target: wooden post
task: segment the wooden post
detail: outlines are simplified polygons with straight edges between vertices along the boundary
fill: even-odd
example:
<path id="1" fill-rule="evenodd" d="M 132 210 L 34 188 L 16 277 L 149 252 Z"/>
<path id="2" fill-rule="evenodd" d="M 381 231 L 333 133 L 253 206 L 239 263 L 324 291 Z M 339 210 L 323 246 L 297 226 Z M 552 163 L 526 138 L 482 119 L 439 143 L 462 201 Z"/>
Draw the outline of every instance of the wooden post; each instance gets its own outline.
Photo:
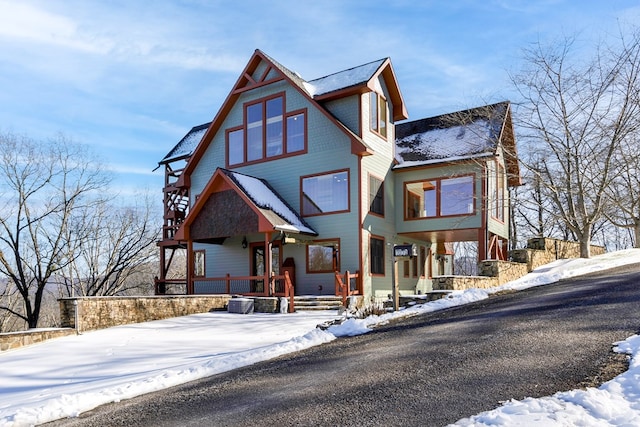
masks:
<path id="1" fill-rule="evenodd" d="M 272 278 L 272 252 L 271 233 L 265 233 L 264 260 L 264 296 L 271 296 Z"/>
<path id="2" fill-rule="evenodd" d="M 187 275 L 187 295 L 194 295 L 194 283 L 193 279 L 194 275 L 194 262 L 193 241 L 189 239 L 187 246 L 187 267 L 186 271 Z"/>
<path id="3" fill-rule="evenodd" d="M 393 258 L 393 274 L 392 279 L 393 291 L 392 289 L 394 311 L 399 311 L 399 300 L 398 277 L 398 262 L 395 256 Z"/>
<path id="4" fill-rule="evenodd" d="M 288 270 L 284 272 L 285 282 L 285 295 L 289 298 L 288 305 L 288 312 L 291 313 L 295 312 L 294 295 L 294 290 Z"/>

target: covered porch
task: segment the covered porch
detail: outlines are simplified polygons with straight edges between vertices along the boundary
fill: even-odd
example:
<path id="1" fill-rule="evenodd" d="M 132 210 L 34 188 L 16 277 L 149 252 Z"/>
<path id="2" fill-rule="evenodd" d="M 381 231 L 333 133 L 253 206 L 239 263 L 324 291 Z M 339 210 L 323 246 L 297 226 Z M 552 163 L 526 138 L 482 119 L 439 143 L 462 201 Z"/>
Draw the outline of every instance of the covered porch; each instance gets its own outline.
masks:
<path id="1" fill-rule="evenodd" d="M 257 297 L 288 297 L 291 304 L 296 293 L 296 262 L 299 269 L 305 264 L 306 247 L 319 234 L 303 220 L 265 180 L 223 169 L 217 169 L 205 188 L 200 194 L 174 237 L 185 244 L 186 252 L 186 267 L 185 294 L 224 294 Z M 324 292 L 335 286 L 335 294 L 346 297 L 363 292 L 358 273 L 337 273 L 329 269 Z M 333 247 L 334 257 L 337 248 Z"/>

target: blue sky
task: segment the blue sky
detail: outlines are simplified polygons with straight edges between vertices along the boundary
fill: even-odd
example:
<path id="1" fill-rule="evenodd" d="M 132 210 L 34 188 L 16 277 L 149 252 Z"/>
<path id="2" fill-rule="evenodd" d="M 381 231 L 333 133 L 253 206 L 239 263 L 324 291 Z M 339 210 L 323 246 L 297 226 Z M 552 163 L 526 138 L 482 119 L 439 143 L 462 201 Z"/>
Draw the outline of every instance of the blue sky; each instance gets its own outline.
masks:
<path id="1" fill-rule="evenodd" d="M 156 164 L 192 126 L 211 121 L 256 47 L 309 80 L 387 56 L 392 60 L 411 120 L 514 97 L 507 73 L 519 69 L 523 48 L 538 40 L 545 41 L 577 33 L 585 40 L 618 33 L 618 27 L 640 22 L 640 3 L 636 0 L 517 0 L 379 1 L 319 0 L 226 1 L 204 0 L 103 0 L 0 0 L 0 132 L 12 131 L 42 140 L 61 132 L 76 141 L 91 145 L 116 174 L 115 187 L 125 195 L 147 189 L 159 196 L 163 181 L 162 171 L 152 172 Z"/>

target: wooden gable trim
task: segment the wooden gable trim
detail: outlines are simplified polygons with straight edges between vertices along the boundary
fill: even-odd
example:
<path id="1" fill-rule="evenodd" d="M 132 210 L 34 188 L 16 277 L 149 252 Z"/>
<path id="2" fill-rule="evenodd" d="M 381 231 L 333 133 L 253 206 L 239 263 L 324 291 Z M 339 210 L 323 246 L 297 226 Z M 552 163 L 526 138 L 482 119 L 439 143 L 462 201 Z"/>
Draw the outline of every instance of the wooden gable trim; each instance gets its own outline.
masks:
<path id="1" fill-rule="evenodd" d="M 343 132 L 351 141 L 351 153 L 360 156 L 372 154 L 371 149 L 356 135 L 348 129 L 324 108 L 304 90 L 284 73 L 279 70 L 260 50 L 256 50 L 217 113 L 208 129 L 188 161 L 178 182 L 180 186 L 190 187 L 190 175 L 198 164 L 214 136 L 219 130 L 226 117 L 234 106 L 240 94 L 248 90 L 278 81 L 285 80 L 313 105 Z M 279 73 L 280 77 L 257 83 L 246 89 L 247 83 L 253 81 L 251 75 L 262 61 L 266 63 L 268 69 L 274 70 Z"/>
<path id="2" fill-rule="evenodd" d="M 197 199 L 184 221 L 176 233 L 176 239 L 184 241 L 190 240 L 190 226 L 200 213 L 206 204 L 207 199 L 213 194 L 223 191 L 231 190 L 235 191 L 256 214 L 258 217 L 260 232 L 272 232 L 275 226 L 262 214 L 260 210 L 230 178 L 218 168 L 208 182 L 201 194 L 197 196 Z"/>
<path id="3" fill-rule="evenodd" d="M 408 119 L 408 114 L 402 94 L 399 88 L 398 81 L 389 58 L 387 59 L 379 71 L 376 75 L 382 74 L 383 78 L 384 78 L 393 108 L 393 117 L 394 121 L 398 121 Z"/>
<path id="4" fill-rule="evenodd" d="M 510 104 L 508 104 L 499 139 L 499 141 L 503 149 L 505 166 L 507 174 L 507 183 L 510 187 L 522 185 L 522 178 L 520 172 L 516 143 L 515 142 L 515 134 L 512 121 Z"/>

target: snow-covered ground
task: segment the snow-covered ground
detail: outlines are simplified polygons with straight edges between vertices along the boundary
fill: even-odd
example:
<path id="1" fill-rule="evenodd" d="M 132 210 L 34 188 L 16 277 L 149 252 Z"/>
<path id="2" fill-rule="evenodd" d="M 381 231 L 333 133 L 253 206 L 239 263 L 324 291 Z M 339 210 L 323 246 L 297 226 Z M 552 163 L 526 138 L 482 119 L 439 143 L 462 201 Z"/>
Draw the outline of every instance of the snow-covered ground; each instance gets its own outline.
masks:
<path id="1" fill-rule="evenodd" d="M 129 398 L 269 359 L 330 341 L 337 337 L 362 334 L 391 319 L 428 312 L 483 299 L 500 290 L 519 289 L 551 283 L 566 278 L 640 261 L 640 248 L 606 254 L 590 259 L 562 260 L 546 265 L 518 280 L 490 290 L 471 290 L 456 292 L 450 297 L 393 313 L 361 319 L 349 319 L 324 331 L 315 326 L 337 317 L 337 312 L 280 314 L 251 314 L 209 313 L 118 327 L 48 341 L 40 344 L 0 353 L 0 426 L 27 426 L 78 415 L 100 405 Z M 597 426 L 612 425 L 628 426 L 640 424 L 640 336 L 633 336 L 616 344 L 617 351 L 630 354 L 631 361 L 629 370 L 598 388 L 561 392 L 549 397 L 508 402 L 498 408 L 457 422 L 458 426 L 567 425 Z"/>

